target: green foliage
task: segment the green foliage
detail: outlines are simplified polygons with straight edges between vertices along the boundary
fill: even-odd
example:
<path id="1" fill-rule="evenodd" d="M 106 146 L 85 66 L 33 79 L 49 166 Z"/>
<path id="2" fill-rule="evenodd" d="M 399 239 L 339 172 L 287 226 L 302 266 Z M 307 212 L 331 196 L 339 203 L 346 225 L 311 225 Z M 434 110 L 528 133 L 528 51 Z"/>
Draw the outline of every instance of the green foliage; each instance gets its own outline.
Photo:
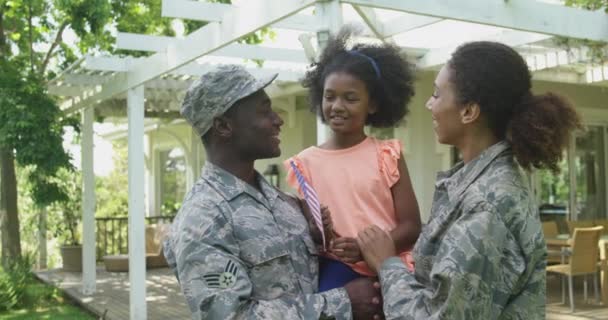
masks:
<path id="1" fill-rule="evenodd" d="M 67 200 L 55 203 L 48 208 L 48 229 L 63 245 L 79 245 L 81 239 L 79 229 L 82 216 L 82 192 L 81 190 L 82 180 L 80 172 L 76 172 L 67 170 L 59 170 L 55 181 L 61 189 L 66 191 L 70 196 Z"/>
<path id="2" fill-rule="evenodd" d="M 72 189 L 61 178 L 73 170 L 69 156 L 62 147 L 62 136 L 66 126 L 72 126 L 77 132 L 79 119 L 65 116 L 46 89 L 46 81 L 52 78 L 84 54 L 94 52 L 124 53 L 131 55 L 142 55 L 148 53 L 117 52 L 114 47 L 114 39 L 111 34 L 112 27 L 124 32 L 131 32 L 170 36 L 174 35 L 171 19 L 161 17 L 161 0 L 0 0 L 0 149 L 13 151 L 18 168 L 26 169 L 29 191 L 34 207 L 40 208 L 54 203 L 57 209 L 63 202 L 68 209 L 81 201 L 74 196 L 80 196 L 80 189 Z M 123 188 L 127 185 L 123 183 L 121 191 L 114 194 L 123 194 L 112 201 L 111 195 L 103 195 L 109 204 L 107 214 L 126 213 L 126 194 Z M 270 30 L 264 29 L 243 38 L 240 42 L 259 43 L 263 38 L 274 36 Z M 189 33 L 203 26 L 206 22 L 194 21 L 184 21 L 185 33 Z M 72 222 L 67 223 L 68 242 L 75 242 L 77 237 Z M 67 30 L 73 32 L 78 40 L 73 44 L 62 40 Z M 230 0 L 211 0 L 211 2 L 230 3 Z M 63 225 L 62 221 L 57 220 L 53 225 Z M 20 229 L 20 225 L 3 227 Z"/>
<path id="3" fill-rule="evenodd" d="M 26 291 L 26 287 L 31 278 L 31 270 L 33 263 L 35 257 L 31 254 L 27 254 L 13 261 L 11 261 L 5 269 L 0 269 L 0 311 L 9 310 L 20 305 L 23 301 L 23 297 Z"/>
<path id="4" fill-rule="evenodd" d="M 46 94 L 42 80 L 33 76 L 28 76 L 25 81 L 17 77 L 19 73 L 5 62 L 0 62 L 0 116 L 0 146 L 15 150 L 15 160 L 22 166 L 30 166 L 34 168 L 29 176 L 34 200 L 40 206 L 47 205 L 55 201 L 64 201 L 68 196 L 51 179 L 60 168 L 71 169 L 70 158 L 62 146 L 63 127 L 67 124 L 74 124 L 74 120 L 65 118 L 53 100 Z"/>
<path id="5" fill-rule="evenodd" d="M 96 194 L 97 204 L 96 217 L 107 217 L 126 216 L 128 213 L 128 193 L 125 191 L 128 184 L 128 166 L 127 147 L 124 141 L 115 141 L 113 144 L 113 158 L 114 168 L 107 177 L 96 177 Z"/>
<path id="6" fill-rule="evenodd" d="M 566 0 L 565 3 L 568 6 L 578 7 L 583 8 L 589 10 L 598 10 L 603 8 L 608 14 L 608 0 Z"/>
<path id="7" fill-rule="evenodd" d="M 0 319 L 7 320 L 53 319 L 54 320 L 92 320 L 94 317 L 70 303 L 70 301 L 65 299 L 61 291 L 55 287 L 44 284 L 38 281 L 32 277 L 28 277 L 20 302 L 14 306 L 12 310 L 4 311 L 0 311 Z M 0 300 L 0 303 L 5 300 Z"/>
<path id="8" fill-rule="evenodd" d="M 594 41 L 583 39 L 576 39 L 565 37 L 555 37 L 553 41 L 557 45 L 562 47 L 569 51 L 575 47 L 589 47 L 589 51 L 588 56 L 592 63 L 603 64 L 608 60 L 608 43 L 599 41 Z M 568 6 L 576 7 L 588 10 L 593 10 L 593 11 L 602 9 L 608 14 L 608 0 L 566 0 L 565 3 Z"/>

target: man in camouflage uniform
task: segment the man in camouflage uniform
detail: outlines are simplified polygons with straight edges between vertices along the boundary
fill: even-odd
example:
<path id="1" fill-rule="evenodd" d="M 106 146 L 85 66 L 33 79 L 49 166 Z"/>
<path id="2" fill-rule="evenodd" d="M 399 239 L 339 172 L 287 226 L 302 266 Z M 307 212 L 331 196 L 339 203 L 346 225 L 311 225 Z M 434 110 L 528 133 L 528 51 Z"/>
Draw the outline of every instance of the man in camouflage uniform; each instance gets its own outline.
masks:
<path id="1" fill-rule="evenodd" d="M 410 272 L 398 257 L 385 258 L 381 251 L 390 246 L 383 231 L 377 228 L 367 229 L 358 236 L 361 249 L 367 261 L 379 271 L 386 319 L 518 319 L 533 320 L 545 318 L 546 272 L 546 248 L 536 207 L 525 177 L 514 160 L 511 148 L 505 140 L 484 150 L 480 156 L 465 165 L 461 162 L 452 169 L 438 174 L 432 211 L 429 224 L 425 226 L 414 248 L 415 272 Z"/>
<path id="2" fill-rule="evenodd" d="M 277 75 L 258 81 L 242 67 L 233 65 L 220 67 L 203 75 L 187 92 L 180 112 L 202 138 L 207 154 L 207 160 L 200 179 L 186 196 L 164 246 L 165 255 L 170 266 L 175 272 L 194 319 L 316 319 L 323 317 L 351 319 L 353 315 L 370 319 L 375 313 L 381 313 L 380 305 L 372 303 L 373 296 L 379 294 L 370 279 L 359 279 L 342 288 L 316 294 L 318 277 L 317 249 L 309 233 L 309 228 L 297 201 L 271 186 L 254 168 L 254 160 L 280 156 L 278 133 L 283 122 L 271 108 L 271 101 L 263 90 Z"/>

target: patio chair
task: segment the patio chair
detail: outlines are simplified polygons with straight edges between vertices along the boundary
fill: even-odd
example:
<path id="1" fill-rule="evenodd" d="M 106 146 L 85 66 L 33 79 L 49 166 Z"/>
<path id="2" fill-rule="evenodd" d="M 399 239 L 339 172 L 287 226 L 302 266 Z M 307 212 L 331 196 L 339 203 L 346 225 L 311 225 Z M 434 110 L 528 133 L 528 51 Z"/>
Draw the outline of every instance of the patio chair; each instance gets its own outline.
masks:
<path id="1" fill-rule="evenodd" d="M 146 245 L 145 243 L 146 251 L 146 269 L 160 268 L 167 267 L 168 265 L 164 257 L 162 243 L 169 230 L 170 224 L 154 224 L 146 226 L 145 233 Z M 128 254 L 123 254 L 119 255 L 108 255 L 103 257 L 106 270 L 110 272 L 128 272 L 129 268 L 128 259 L 129 258 Z"/>
<path id="2" fill-rule="evenodd" d="M 558 230 L 558 226 L 556 222 L 557 221 L 551 220 L 553 221 L 546 221 L 542 222 L 543 233 L 544 233 L 545 238 L 555 238 L 559 234 Z"/>
<path id="3" fill-rule="evenodd" d="M 568 284 L 570 305 L 571 312 L 574 312 L 575 307 L 573 293 L 573 276 L 585 275 L 584 290 L 584 299 L 587 300 L 587 275 L 593 274 L 593 278 L 595 295 L 596 300 L 599 301 L 597 271 L 598 273 L 598 266 L 599 248 L 598 243 L 603 229 L 602 225 L 598 227 L 584 228 L 575 228 L 571 243 L 571 249 L 567 249 L 563 250 L 564 255 L 569 256 L 569 263 L 547 266 L 546 271 L 562 275 L 562 302 L 565 303 L 565 276 L 568 280 Z"/>
<path id="4" fill-rule="evenodd" d="M 553 220 L 554 221 L 546 221 L 542 222 L 543 234 L 546 239 L 551 238 L 556 238 L 559 234 L 557 222 Z M 561 258 L 559 254 L 561 247 L 552 246 L 547 244 L 547 248 L 550 254 L 547 256 L 547 262 L 551 264 L 561 263 Z M 551 253 L 555 252 L 555 254 L 551 254 Z"/>
<path id="5" fill-rule="evenodd" d="M 604 226 L 603 235 L 608 235 L 608 219 L 597 219 L 599 220 L 594 220 L 594 226 Z"/>
<path id="6" fill-rule="evenodd" d="M 575 221 L 567 220 L 566 222 L 570 235 L 573 235 L 575 229 L 578 228 L 588 228 L 593 227 L 595 226 L 592 220 L 583 220 Z"/>

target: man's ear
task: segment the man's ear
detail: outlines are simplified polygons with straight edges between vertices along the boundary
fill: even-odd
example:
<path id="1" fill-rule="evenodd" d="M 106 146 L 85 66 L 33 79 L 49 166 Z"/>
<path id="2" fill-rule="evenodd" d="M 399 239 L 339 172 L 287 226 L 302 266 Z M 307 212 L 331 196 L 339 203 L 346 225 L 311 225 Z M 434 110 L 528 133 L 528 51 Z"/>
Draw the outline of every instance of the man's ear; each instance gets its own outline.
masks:
<path id="1" fill-rule="evenodd" d="M 476 103 L 470 103 L 463 107 L 460 111 L 461 122 L 464 124 L 469 124 L 475 122 L 480 116 L 480 108 L 478 104 Z"/>
<path id="2" fill-rule="evenodd" d="M 233 125 L 230 119 L 226 117 L 222 116 L 213 119 L 213 122 L 212 127 L 215 132 L 216 135 L 223 138 L 229 138 L 232 136 L 233 132 Z"/>

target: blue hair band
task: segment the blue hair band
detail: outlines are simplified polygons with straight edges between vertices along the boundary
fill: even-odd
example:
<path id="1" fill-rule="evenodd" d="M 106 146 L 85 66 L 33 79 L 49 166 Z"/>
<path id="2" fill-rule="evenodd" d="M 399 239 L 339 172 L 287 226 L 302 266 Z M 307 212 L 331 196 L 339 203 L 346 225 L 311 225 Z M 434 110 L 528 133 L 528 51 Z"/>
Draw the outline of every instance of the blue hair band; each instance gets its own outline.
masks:
<path id="1" fill-rule="evenodd" d="M 364 54 L 357 50 L 351 50 L 347 51 L 348 54 L 361 57 L 367 59 L 371 64 L 375 72 L 378 79 L 381 79 L 381 73 L 379 68 L 375 60 L 371 57 L 365 54 Z"/>

